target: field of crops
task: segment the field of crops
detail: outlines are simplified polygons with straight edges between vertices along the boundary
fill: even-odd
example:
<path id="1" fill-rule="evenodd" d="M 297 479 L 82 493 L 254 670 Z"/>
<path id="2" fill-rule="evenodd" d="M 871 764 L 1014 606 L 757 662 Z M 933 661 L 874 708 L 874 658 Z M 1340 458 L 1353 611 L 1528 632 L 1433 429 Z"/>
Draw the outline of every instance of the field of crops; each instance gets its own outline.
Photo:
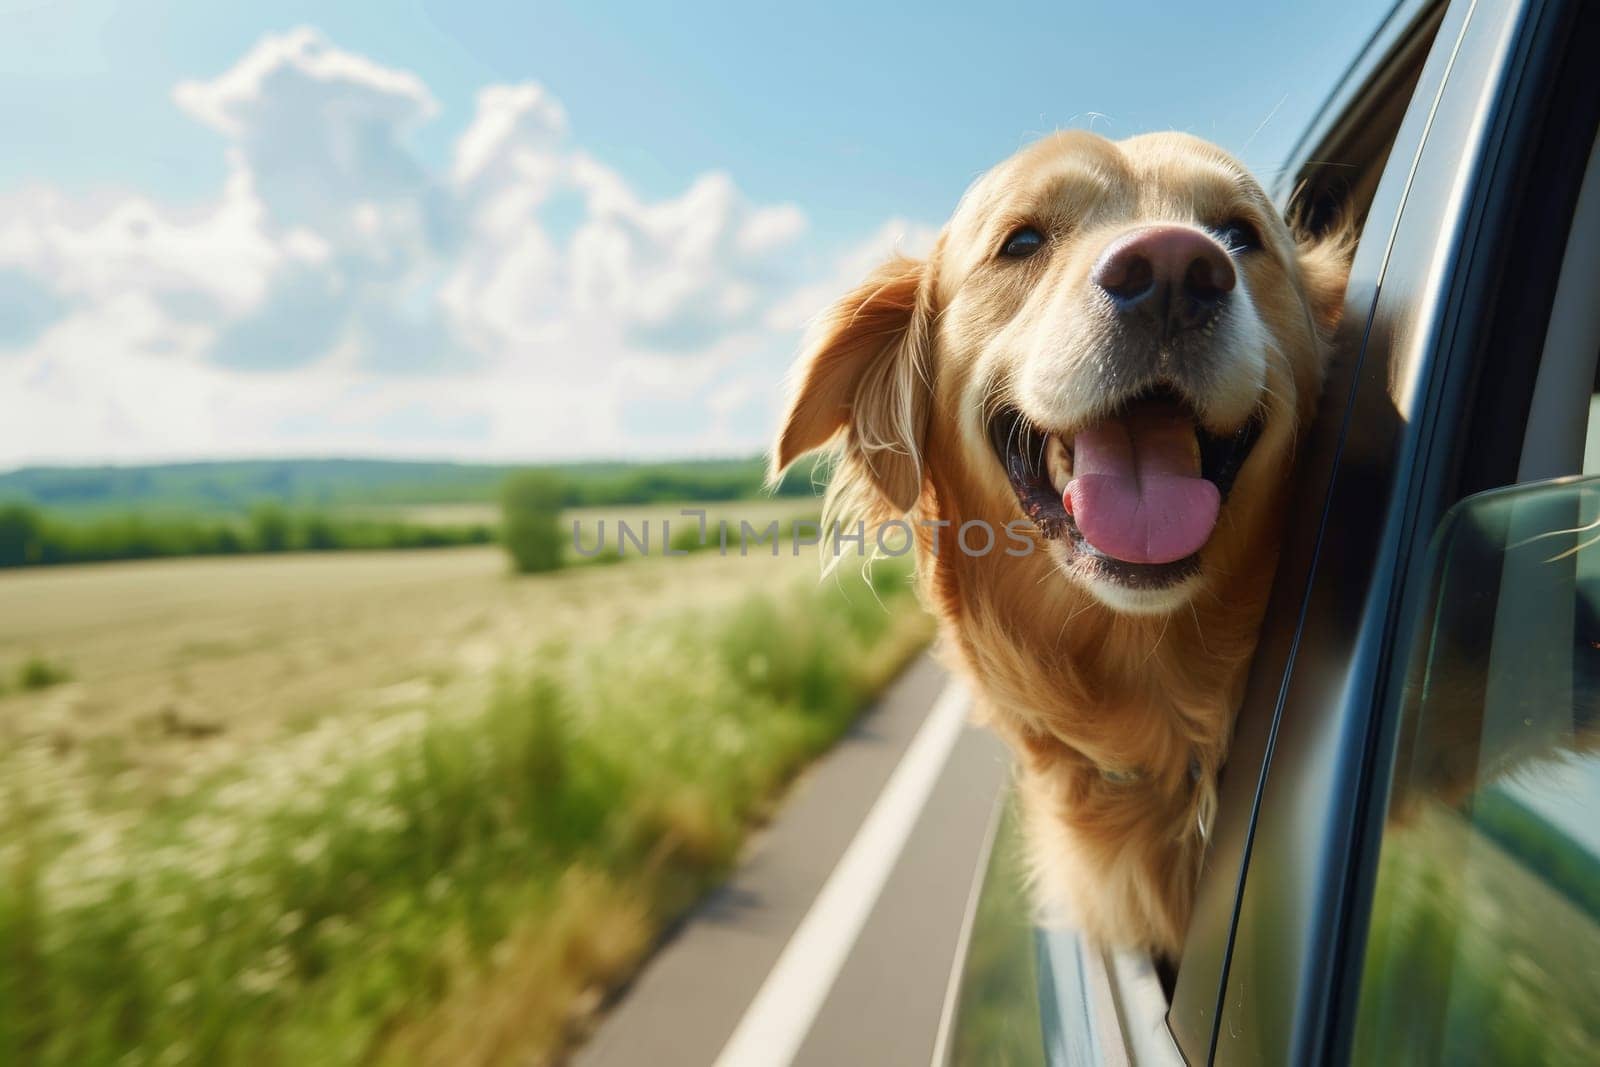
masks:
<path id="1" fill-rule="evenodd" d="M 818 583 L 816 557 L 694 555 L 512 578 L 497 548 L 97 564 L 0 573 L 0 680 L 43 675 L 0 691 L 0 1062 L 112 1063 L 133 1050 L 140 1062 L 535 1062 L 571 1039 L 604 990 L 634 967 L 658 931 L 731 863 L 743 837 L 802 763 L 824 747 L 929 635 L 898 568 Z"/>

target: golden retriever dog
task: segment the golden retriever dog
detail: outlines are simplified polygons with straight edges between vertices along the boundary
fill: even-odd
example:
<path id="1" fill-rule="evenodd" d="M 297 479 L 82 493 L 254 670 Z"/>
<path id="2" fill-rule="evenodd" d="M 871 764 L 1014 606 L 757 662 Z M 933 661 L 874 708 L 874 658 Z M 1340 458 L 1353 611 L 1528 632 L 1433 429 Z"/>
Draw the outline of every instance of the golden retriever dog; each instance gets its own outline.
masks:
<path id="1" fill-rule="evenodd" d="M 1348 242 L 1300 243 L 1255 179 L 1224 151 L 1185 134 L 1157 133 L 1115 143 L 1087 132 L 1062 132 L 1035 143 L 981 177 L 965 195 L 926 260 L 891 258 L 820 319 L 799 365 L 772 461 L 775 476 L 812 449 L 832 450 L 827 515 L 914 530 L 919 586 L 974 687 L 981 714 L 1014 748 L 1040 903 L 1048 920 L 1071 923 L 1102 943 L 1175 958 L 1182 941 L 1236 708 L 1273 576 L 1280 520 L 1296 442 L 1321 389 L 1327 337 L 1343 304 Z"/>

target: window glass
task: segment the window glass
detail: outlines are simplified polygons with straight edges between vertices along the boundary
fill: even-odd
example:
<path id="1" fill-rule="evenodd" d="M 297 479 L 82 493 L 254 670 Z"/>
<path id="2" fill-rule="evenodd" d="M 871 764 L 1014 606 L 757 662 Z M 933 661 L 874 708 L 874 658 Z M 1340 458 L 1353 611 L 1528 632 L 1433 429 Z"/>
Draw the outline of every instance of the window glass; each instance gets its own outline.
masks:
<path id="1" fill-rule="evenodd" d="M 1583 475 L 1600 475 L 1600 394 L 1595 394 L 1590 396 L 1582 470 Z"/>
<path id="2" fill-rule="evenodd" d="M 1011 798 L 1003 812 L 976 906 L 950 1039 L 948 1063 L 955 1065 L 996 1065 L 1020 1067 L 1045 1063 L 1033 925 L 1026 883 L 1026 864 L 1015 798 Z"/>
<path id="3" fill-rule="evenodd" d="M 1373 1064 L 1592 1064 L 1600 1061 L 1600 479 L 1499 489 L 1464 501 L 1449 512 L 1431 549 L 1432 589 L 1411 644 L 1359 1000 L 1353 1060 Z"/>

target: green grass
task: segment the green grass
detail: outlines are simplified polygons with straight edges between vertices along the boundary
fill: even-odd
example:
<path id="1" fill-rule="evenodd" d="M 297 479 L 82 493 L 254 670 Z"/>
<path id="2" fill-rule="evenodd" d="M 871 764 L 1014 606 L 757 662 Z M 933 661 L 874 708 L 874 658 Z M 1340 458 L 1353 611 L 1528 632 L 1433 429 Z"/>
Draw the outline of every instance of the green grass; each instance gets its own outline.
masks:
<path id="1" fill-rule="evenodd" d="M 911 606 L 904 570 L 879 565 L 873 582 L 794 586 L 750 597 L 729 613 L 685 612 L 540 653 L 524 668 L 509 669 L 485 707 L 399 714 L 364 725 L 330 721 L 236 769 L 178 804 L 141 816 L 45 808 L 16 779 L 0 787 L 0 1062 L 89 1065 L 115 1062 L 290 1063 L 537 1061 L 570 1040 L 584 1008 L 637 964 L 658 931 L 729 867 L 749 826 L 767 810 L 795 771 L 832 741 L 928 635 L 928 621 Z"/>

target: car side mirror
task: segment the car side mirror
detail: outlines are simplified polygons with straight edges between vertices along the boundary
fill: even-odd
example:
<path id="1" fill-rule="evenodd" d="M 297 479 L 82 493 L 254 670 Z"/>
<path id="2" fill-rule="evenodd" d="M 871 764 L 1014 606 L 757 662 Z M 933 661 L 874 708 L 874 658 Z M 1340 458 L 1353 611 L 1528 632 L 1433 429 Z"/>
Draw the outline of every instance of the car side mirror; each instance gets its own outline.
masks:
<path id="1" fill-rule="evenodd" d="M 1352 1062 L 1450 1063 L 1467 1058 L 1499 1062 L 1585 1062 L 1600 1041 L 1600 974 L 1593 962 L 1600 950 L 1600 637 L 1600 477 L 1513 486 L 1464 499 L 1446 514 L 1429 548 L 1426 590 L 1396 664 L 1405 672 L 1380 721 L 1395 728 L 1393 773 L 1387 797 L 1359 998 Z"/>

